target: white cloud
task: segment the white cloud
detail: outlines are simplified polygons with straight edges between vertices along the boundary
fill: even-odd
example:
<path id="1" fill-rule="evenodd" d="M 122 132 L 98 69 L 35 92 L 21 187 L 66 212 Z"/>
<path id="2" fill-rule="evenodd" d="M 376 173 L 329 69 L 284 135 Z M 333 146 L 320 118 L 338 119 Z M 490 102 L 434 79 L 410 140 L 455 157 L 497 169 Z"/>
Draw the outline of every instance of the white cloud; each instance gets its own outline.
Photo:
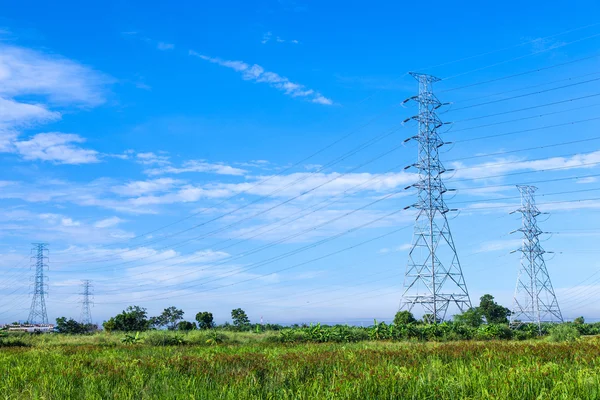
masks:
<path id="1" fill-rule="evenodd" d="M 174 49 L 175 45 L 170 43 L 160 42 L 158 42 L 157 47 L 158 49 L 163 51 L 167 50 L 171 50 Z"/>
<path id="2" fill-rule="evenodd" d="M 315 103 L 327 105 L 331 105 L 333 104 L 332 100 L 325 97 L 319 94 L 314 98 L 311 101 Z"/>
<path id="3" fill-rule="evenodd" d="M 190 49 L 189 54 L 210 62 L 216 64 L 229 68 L 242 73 L 243 80 L 249 80 L 267 84 L 279 90 L 292 97 L 303 97 L 310 101 L 318 104 L 329 105 L 333 104 L 332 100 L 325 97 L 312 89 L 308 89 L 303 85 L 292 82 L 287 78 L 272 72 L 266 71 L 261 66 L 256 64 L 250 65 L 241 61 L 237 61 L 225 60 L 200 54 Z"/>
<path id="4" fill-rule="evenodd" d="M 177 186 L 181 185 L 184 181 L 168 178 L 161 178 L 157 179 L 144 181 L 135 181 L 127 183 L 123 185 L 113 187 L 111 191 L 124 196 L 137 196 L 168 191 Z"/>
<path id="5" fill-rule="evenodd" d="M 491 252 L 509 250 L 514 250 L 518 248 L 521 244 L 521 239 L 512 239 L 510 240 L 500 240 L 488 241 L 481 244 L 476 252 Z"/>
<path id="6" fill-rule="evenodd" d="M 412 244 L 410 243 L 405 243 L 401 245 L 394 248 L 383 248 L 378 251 L 378 253 L 385 254 L 385 253 L 396 252 L 408 251 L 412 248 Z"/>
<path id="7" fill-rule="evenodd" d="M 59 164 L 82 164 L 99 162 L 96 151 L 87 149 L 80 148 L 76 144 L 85 142 L 86 140 L 75 134 L 68 134 L 55 132 L 37 134 L 28 140 L 18 141 L 14 142 L 17 152 L 26 160 L 35 160 L 50 161 Z"/>
<path id="8" fill-rule="evenodd" d="M 67 59 L 19 47 L 0 44 L 0 152 L 8 152 L 20 154 L 25 160 L 41 160 L 50 161 L 60 164 L 78 164 L 98 162 L 97 151 L 80 148 L 77 144 L 85 140 L 77 135 L 54 132 L 37 134 L 27 140 L 19 140 L 20 130 L 25 127 L 30 128 L 33 124 L 51 122 L 61 118 L 61 113 L 50 109 L 51 105 L 86 107 L 96 106 L 106 101 L 106 88 L 112 79 L 90 68 Z M 24 102 L 21 98 L 36 98 L 36 102 Z"/>
<path id="9" fill-rule="evenodd" d="M 597 178 L 595 177 L 585 177 L 587 178 L 583 178 L 577 179 L 576 183 L 580 184 L 584 184 L 593 183 L 597 182 Z"/>
<path id="10" fill-rule="evenodd" d="M 28 95 L 45 95 L 51 102 L 63 104 L 74 104 L 86 106 L 95 106 L 105 102 L 106 85 L 112 82 L 112 79 L 90 68 L 64 58 L 14 46 L 0 45 L 0 94 L 8 97 Z"/>
<path id="11" fill-rule="evenodd" d="M 107 228 L 115 226 L 123 222 L 123 220 L 122 219 L 115 216 L 113 217 L 107 218 L 96 222 L 93 227 L 100 228 Z"/>
<path id="12" fill-rule="evenodd" d="M 505 159 L 498 159 L 488 162 L 467 166 L 460 162 L 454 162 L 450 164 L 456 171 L 454 178 L 466 179 L 481 178 L 499 175 L 496 179 L 501 179 L 503 174 L 515 171 L 528 170 L 535 171 L 550 170 L 559 168 L 565 170 L 579 168 L 592 168 L 597 167 L 600 162 L 600 151 L 596 151 L 591 153 L 579 154 L 569 157 L 551 157 L 537 160 Z"/>
<path id="13" fill-rule="evenodd" d="M 72 220 L 74 219 L 68 218 L 62 218 L 61 221 L 61 225 L 68 227 L 80 226 L 81 224 L 82 223 Z"/>
<path id="14" fill-rule="evenodd" d="M 415 178 L 411 173 L 393 173 L 379 174 L 361 173 L 343 175 L 337 172 L 328 174 L 297 173 L 281 176 L 254 176 L 252 181 L 239 183 L 212 183 L 201 186 L 187 185 L 180 187 L 174 192 L 158 196 L 144 196 L 130 200 L 134 206 L 195 202 L 201 199 L 211 199 L 228 197 L 244 191 L 247 195 L 265 196 L 276 198 L 298 196 L 310 190 L 310 194 L 303 195 L 301 201 L 315 197 L 328 197 L 344 193 L 353 194 L 364 192 L 385 192 L 405 185 L 414 182 Z M 354 186 L 364 184 L 360 188 L 353 190 Z M 255 182 L 264 181 L 258 186 Z M 313 189 L 319 185 L 319 189 Z"/>
<path id="15" fill-rule="evenodd" d="M 35 122 L 47 122 L 59 119 L 61 117 L 60 113 L 49 111 L 44 105 L 38 104 L 31 104 L 19 102 L 13 100 L 0 97 L 0 125 L 10 126 L 18 126 L 28 124 Z"/>
<path id="16" fill-rule="evenodd" d="M 297 44 L 301 43 L 299 41 L 294 39 L 292 40 L 288 40 L 284 39 L 279 36 L 276 36 L 274 40 L 275 42 L 280 43 L 288 43 Z M 261 42 L 262 44 L 266 44 L 271 41 L 273 40 L 273 35 L 271 31 L 264 33 Z"/>
<path id="17" fill-rule="evenodd" d="M 210 163 L 199 160 L 191 160 L 183 163 L 182 167 L 177 167 L 169 166 L 161 168 L 157 168 L 149 169 L 144 172 L 150 175 L 176 174 L 194 172 L 202 172 L 213 173 L 221 175 L 225 175 L 242 176 L 246 174 L 246 170 L 229 166 L 221 163 Z"/>
<path id="18" fill-rule="evenodd" d="M 147 152 L 145 153 L 138 153 L 136 156 L 137 160 L 136 161 L 141 164 L 146 165 L 168 165 L 170 162 L 168 156 L 161 155 L 157 155 L 152 152 Z"/>
<path id="19" fill-rule="evenodd" d="M 28 240 L 58 243 L 96 243 L 113 242 L 116 238 L 129 239 L 135 235 L 114 227 L 104 226 L 114 223 L 113 218 L 107 218 L 105 222 L 99 226 L 82 221 L 66 215 L 55 213 L 37 213 L 21 208 L 0 212 L 0 222 L 2 226 L 0 233 L 17 237 L 21 240 Z M 13 220 L 14 224 L 6 224 Z"/>
<path id="20" fill-rule="evenodd" d="M 263 34 L 263 37 L 261 41 L 262 44 L 265 44 L 269 42 L 272 36 L 272 33 L 270 32 L 265 32 L 267 33 Z"/>

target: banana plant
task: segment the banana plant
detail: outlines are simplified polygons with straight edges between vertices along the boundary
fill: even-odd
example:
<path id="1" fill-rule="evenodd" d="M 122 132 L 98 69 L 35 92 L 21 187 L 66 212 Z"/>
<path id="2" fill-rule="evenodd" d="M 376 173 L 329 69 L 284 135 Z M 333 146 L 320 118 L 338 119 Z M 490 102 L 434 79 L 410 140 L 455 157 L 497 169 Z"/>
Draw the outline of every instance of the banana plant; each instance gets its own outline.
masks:
<path id="1" fill-rule="evenodd" d="M 206 341 L 206 344 L 208 344 L 212 346 L 217 345 L 223 342 L 223 340 L 220 334 L 219 334 L 214 330 L 212 330 L 209 335 L 209 337 Z"/>
<path id="2" fill-rule="evenodd" d="M 135 336 L 130 334 L 126 334 L 124 338 L 122 340 L 123 343 L 128 344 L 138 344 L 142 342 L 144 340 L 143 339 L 139 337 L 139 332 L 136 332 Z"/>

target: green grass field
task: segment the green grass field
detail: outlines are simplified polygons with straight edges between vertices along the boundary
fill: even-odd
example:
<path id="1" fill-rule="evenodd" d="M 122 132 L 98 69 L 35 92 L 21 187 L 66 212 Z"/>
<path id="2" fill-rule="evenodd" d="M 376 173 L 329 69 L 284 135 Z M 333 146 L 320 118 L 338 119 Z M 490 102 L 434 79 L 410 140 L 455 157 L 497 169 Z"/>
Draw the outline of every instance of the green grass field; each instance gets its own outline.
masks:
<path id="1" fill-rule="evenodd" d="M 23 336 L 11 342 L 13 346 L 0 348 L 0 394 L 5 399 L 387 399 L 600 399 L 600 341 L 596 338 L 585 338 L 571 343 L 551 343 L 545 340 L 525 341 L 460 341 L 443 343 L 368 341 L 356 343 L 308 343 L 296 344 L 274 343 L 274 334 L 231 333 L 216 342 L 206 332 L 193 332 L 185 336 L 185 345 L 160 345 L 164 333 L 145 334 L 143 342 L 132 344 L 122 344 L 123 334 L 98 334 L 90 336 L 71 336 L 53 335 Z"/>

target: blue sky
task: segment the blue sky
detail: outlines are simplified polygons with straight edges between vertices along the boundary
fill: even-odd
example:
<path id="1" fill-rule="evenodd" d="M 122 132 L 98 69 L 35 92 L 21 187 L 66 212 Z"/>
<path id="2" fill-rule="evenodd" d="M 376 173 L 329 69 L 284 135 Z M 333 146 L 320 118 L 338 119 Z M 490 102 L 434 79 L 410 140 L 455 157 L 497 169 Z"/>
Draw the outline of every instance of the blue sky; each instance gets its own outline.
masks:
<path id="1" fill-rule="evenodd" d="M 94 320 L 101 322 L 131 304 L 143 305 L 153 315 L 171 304 L 183 308 L 189 320 L 198 311 L 211 310 L 219 322 L 228 320 L 231 308 L 243 307 L 254 321 L 293 322 L 360 322 L 393 317 L 399 303 L 415 211 L 398 211 L 415 202 L 414 192 L 402 190 L 417 179 L 411 170 L 402 169 L 416 160 L 416 144 L 401 141 L 417 133 L 415 124 L 401 122 L 416 113 L 414 104 L 399 104 L 417 92 L 417 82 L 405 73 L 416 70 L 443 78 L 435 87 L 441 101 L 452 103 L 439 112 L 448 123 L 443 138 L 456 143 L 442 151 L 442 162 L 453 171 L 446 184 L 459 190 L 446 201 L 455 209 L 450 224 L 473 302 L 486 292 L 510 306 L 517 273 L 519 236 L 507 234 L 521 226 L 518 217 L 507 213 L 518 206 L 516 184 L 536 182 L 541 210 L 552 214 L 540 218 L 540 228 L 553 233 L 544 237 L 548 267 L 564 316 L 598 318 L 597 236 L 600 140 L 596 140 L 600 118 L 600 23 L 591 17 L 600 11 L 596 2 L 577 2 L 578 7 L 553 8 L 542 2 L 489 4 L 468 1 L 457 7 L 445 2 L 432 4 L 423 20 L 423 5 L 392 2 L 351 3 L 282 1 L 222 2 L 218 4 L 109 2 L 96 6 L 73 3 L 6 6 L 0 18 L 0 248 L 0 321 L 26 319 L 30 303 L 29 260 L 30 242 L 50 243 L 48 317 L 79 316 L 80 280 L 91 279 L 95 293 Z"/>

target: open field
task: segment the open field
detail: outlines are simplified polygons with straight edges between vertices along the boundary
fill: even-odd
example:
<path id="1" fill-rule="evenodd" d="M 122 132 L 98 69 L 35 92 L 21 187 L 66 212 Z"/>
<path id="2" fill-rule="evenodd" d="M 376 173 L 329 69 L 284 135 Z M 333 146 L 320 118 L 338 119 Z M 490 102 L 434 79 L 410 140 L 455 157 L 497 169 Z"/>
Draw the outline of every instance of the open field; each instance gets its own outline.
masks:
<path id="1" fill-rule="evenodd" d="M 600 399 L 600 339 L 587 337 L 570 343 L 551 343 L 545 340 L 509 341 L 460 341 L 443 343 L 403 341 L 367 341 L 356 343 L 315 343 L 287 344 L 274 342 L 275 334 L 232 333 L 212 341 L 209 333 L 196 332 L 184 336 L 183 345 L 162 345 L 149 335 L 137 344 L 122 344 L 123 334 L 99 334 L 87 336 L 42 335 L 21 337 L 15 346 L 0 348 L 0 391 L 5 399 L 148 399 L 152 398 L 195 399 L 459 399 L 491 398 L 500 399 Z"/>

